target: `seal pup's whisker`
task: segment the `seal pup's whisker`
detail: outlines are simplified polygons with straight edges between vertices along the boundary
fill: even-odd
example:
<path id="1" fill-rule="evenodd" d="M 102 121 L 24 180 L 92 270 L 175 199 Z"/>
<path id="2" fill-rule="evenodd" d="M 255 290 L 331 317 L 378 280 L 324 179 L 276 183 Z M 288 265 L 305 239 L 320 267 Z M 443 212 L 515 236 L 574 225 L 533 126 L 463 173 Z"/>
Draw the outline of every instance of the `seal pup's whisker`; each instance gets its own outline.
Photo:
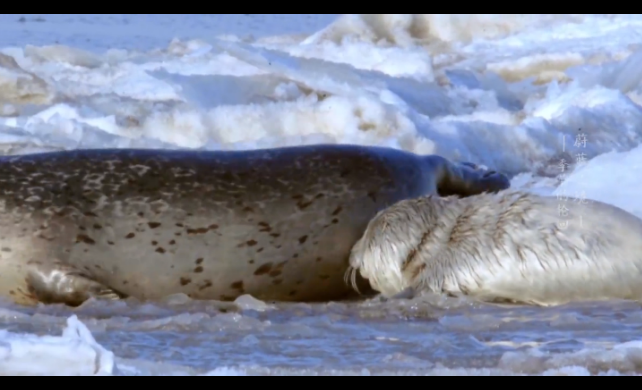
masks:
<path id="1" fill-rule="evenodd" d="M 350 285 L 350 275 L 352 268 L 353 267 L 349 266 L 348 267 L 345 272 L 344 275 L 343 279 L 345 284 L 348 286 Z"/>
<path id="2" fill-rule="evenodd" d="M 359 289 L 357 283 L 357 269 L 355 268 L 352 269 L 351 278 L 351 284 L 354 290 L 360 295 L 362 295 L 362 294 Z"/>
<path id="3" fill-rule="evenodd" d="M 357 275 L 358 270 L 352 266 L 349 266 L 345 273 L 344 278 L 344 282 L 349 286 L 356 292 L 361 296 L 362 294 L 359 289 L 356 281 Z"/>

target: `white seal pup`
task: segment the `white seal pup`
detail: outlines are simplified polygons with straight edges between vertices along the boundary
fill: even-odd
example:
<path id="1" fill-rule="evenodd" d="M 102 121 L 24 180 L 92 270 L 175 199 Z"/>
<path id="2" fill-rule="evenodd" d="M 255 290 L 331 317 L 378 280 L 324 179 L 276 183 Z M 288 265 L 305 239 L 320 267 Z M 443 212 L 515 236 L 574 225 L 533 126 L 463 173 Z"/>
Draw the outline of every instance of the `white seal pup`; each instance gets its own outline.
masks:
<path id="1" fill-rule="evenodd" d="M 381 212 L 370 222 L 363 236 L 352 250 L 347 278 L 353 280 L 357 271 L 384 297 L 424 292 L 470 297 L 484 302 L 526 304 L 544 306 L 552 306 L 581 301 L 600 301 L 613 299 L 642 300 L 642 220 L 617 207 L 593 200 L 561 199 L 508 190 L 497 193 L 461 198 L 430 195 L 410 200 L 404 200 Z"/>

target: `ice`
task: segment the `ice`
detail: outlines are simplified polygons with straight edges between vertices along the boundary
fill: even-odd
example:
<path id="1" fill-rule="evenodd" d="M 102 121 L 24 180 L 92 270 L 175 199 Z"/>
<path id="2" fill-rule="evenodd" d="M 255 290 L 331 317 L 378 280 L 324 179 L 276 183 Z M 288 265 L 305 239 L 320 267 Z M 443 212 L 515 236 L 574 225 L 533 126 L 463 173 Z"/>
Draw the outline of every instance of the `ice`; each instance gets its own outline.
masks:
<path id="1" fill-rule="evenodd" d="M 67 319 L 67 326 L 63 331 L 61 336 L 39 336 L 24 334 L 14 334 L 4 331 L 0 331 L 0 374 L 7 376 L 58 375 L 62 376 L 95 375 L 110 375 L 115 373 L 115 366 L 113 353 L 105 349 L 96 342 L 91 333 L 86 327 L 75 315 Z"/>
<path id="2" fill-rule="evenodd" d="M 594 158 L 577 170 L 556 189 L 555 195 L 570 196 L 595 200 L 614 205 L 642 218 L 642 206 L 639 201 L 639 191 L 640 177 L 635 173 L 642 172 L 642 146 L 639 146 L 629 152 L 612 152 L 603 154 Z"/>
<path id="3" fill-rule="evenodd" d="M 265 311 L 272 308 L 264 302 L 257 300 L 251 296 L 247 295 L 243 295 L 236 299 L 235 303 L 240 309 L 244 310 L 248 310 Z"/>
<path id="4" fill-rule="evenodd" d="M 23 104 L 27 103 L 44 104 L 51 102 L 53 98 L 53 94 L 46 82 L 37 76 L 26 71 L 19 66 L 13 57 L 0 53 L 0 98 L 4 104 Z"/>
<path id="5" fill-rule="evenodd" d="M 578 196 L 613 204 L 642 218 L 640 180 L 642 169 L 642 16 L 633 14 L 457 14 L 269 14 L 166 14 L 1 14 L 0 19 L 0 155 L 83 148 L 173 148 L 233 150 L 319 143 L 347 143 L 387 146 L 422 154 L 436 153 L 452 159 L 470 161 L 509 173 L 513 186 L 540 194 Z M 232 303 L 194 302 L 185 296 L 172 296 L 161 302 L 89 302 L 74 311 L 58 306 L 24 308 L 0 302 L 0 345 L 0 371 L 29 375 L 198 375 L 221 376 L 272 375 L 530 375 L 567 376 L 640 374 L 640 309 L 635 304 L 613 303 L 542 310 L 475 305 L 469 301 L 439 296 L 392 302 L 377 302 L 279 305 L 245 296 Z M 63 336 L 51 335 L 68 320 Z"/>

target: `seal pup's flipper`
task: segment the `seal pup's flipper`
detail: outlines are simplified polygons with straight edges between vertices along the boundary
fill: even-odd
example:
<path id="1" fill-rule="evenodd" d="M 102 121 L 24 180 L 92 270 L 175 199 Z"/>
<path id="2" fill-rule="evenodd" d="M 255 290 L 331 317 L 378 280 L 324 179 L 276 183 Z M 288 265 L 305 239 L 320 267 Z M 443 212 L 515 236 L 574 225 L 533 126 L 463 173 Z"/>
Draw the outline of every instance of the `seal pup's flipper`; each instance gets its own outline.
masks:
<path id="1" fill-rule="evenodd" d="M 27 277 L 27 281 L 30 292 L 41 302 L 47 304 L 64 304 L 75 307 L 79 306 L 91 298 L 102 300 L 117 300 L 125 298 L 125 296 L 83 274 L 76 269 L 66 265 L 37 265 L 31 269 Z"/>

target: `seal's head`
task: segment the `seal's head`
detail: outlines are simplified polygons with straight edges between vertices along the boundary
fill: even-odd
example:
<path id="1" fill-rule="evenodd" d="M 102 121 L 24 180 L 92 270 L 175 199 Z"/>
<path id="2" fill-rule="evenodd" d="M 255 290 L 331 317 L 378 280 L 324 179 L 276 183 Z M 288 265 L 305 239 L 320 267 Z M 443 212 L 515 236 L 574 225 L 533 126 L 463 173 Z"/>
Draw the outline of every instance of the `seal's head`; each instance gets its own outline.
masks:
<path id="1" fill-rule="evenodd" d="M 449 191 L 450 185 L 441 186 L 439 194 L 443 197 L 456 195 L 461 196 L 463 192 L 469 196 L 476 195 L 483 193 L 496 193 L 510 188 L 511 185 L 510 180 L 506 175 L 482 165 L 475 164 L 471 162 L 461 162 L 457 164 L 461 172 L 461 177 L 470 177 L 470 179 L 464 182 L 468 185 L 467 192 L 459 188 L 455 191 Z M 451 187 L 456 188 L 456 186 Z"/>

